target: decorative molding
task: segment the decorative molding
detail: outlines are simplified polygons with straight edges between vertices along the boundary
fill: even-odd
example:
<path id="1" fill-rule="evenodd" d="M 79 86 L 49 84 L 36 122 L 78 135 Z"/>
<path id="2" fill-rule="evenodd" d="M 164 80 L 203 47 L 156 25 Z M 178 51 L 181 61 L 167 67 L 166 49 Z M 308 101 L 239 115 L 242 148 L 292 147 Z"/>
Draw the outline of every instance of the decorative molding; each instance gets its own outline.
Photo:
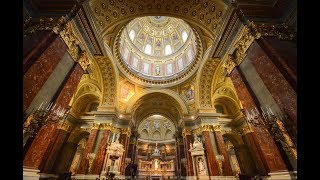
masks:
<path id="1" fill-rule="evenodd" d="M 70 133 L 72 129 L 72 125 L 71 125 L 67 123 L 63 123 L 65 122 L 61 123 L 58 123 L 57 129 L 60 129 L 65 131 L 69 133 Z"/>
<path id="2" fill-rule="evenodd" d="M 254 26 L 261 35 L 262 36 L 276 36 L 278 39 L 283 40 L 292 40 L 296 37 L 296 33 L 293 30 L 289 29 L 289 27 L 284 24 L 255 24 Z"/>
<path id="3" fill-rule="evenodd" d="M 202 70 L 201 71 L 199 91 L 199 98 L 200 108 L 212 108 L 211 97 L 211 90 L 213 78 L 213 76 L 219 63 L 219 59 L 214 58 L 216 59 L 211 58 L 206 61 Z"/>
<path id="4" fill-rule="evenodd" d="M 115 69 L 114 69 L 111 61 L 109 58 L 101 56 L 95 56 L 95 60 L 96 59 L 98 64 L 101 71 L 103 87 L 102 85 L 102 92 L 103 96 L 102 101 L 102 106 L 109 106 L 107 107 L 114 106 L 115 104 L 117 87 L 116 82 L 116 78 Z"/>

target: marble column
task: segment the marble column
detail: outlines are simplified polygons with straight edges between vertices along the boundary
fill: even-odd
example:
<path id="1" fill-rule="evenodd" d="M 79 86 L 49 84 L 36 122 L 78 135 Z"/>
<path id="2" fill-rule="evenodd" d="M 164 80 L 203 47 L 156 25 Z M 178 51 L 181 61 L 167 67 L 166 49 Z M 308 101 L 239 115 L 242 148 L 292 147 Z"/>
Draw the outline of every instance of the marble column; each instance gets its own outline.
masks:
<path id="1" fill-rule="evenodd" d="M 59 62 L 67 51 L 67 47 L 63 40 L 58 36 L 57 35 L 55 39 L 46 49 L 32 64 L 24 74 L 23 79 L 23 111 L 26 111 L 30 104 L 53 71 Z"/>
<path id="2" fill-rule="evenodd" d="M 103 166 L 102 168 L 104 161 L 105 156 L 107 145 L 108 147 L 108 142 L 110 131 L 111 130 L 107 128 L 103 128 L 102 131 L 103 131 L 103 135 L 101 140 L 99 144 L 99 147 L 92 166 L 92 170 L 91 174 L 99 175 L 103 168 Z M 103 124 L 102 125 L 103 127 Z"/>
<path id="3" fill-rule="evenodd" d="M 70 124 L 64 123 L 59 123 L 55 132 L 54 137 L 55 137 L 52 143 L 52 144 L 51 148 L 48 148 L 48 156 L 46 157 L 46 161 L 43 168 L 42 167 L 41 172 L 48 173 L 53 173 L 53 169 L 52 169 L 56 161 L 58 156 L 61 151 L 63 146 L 68 138 L 70 134 L 72 127 Z"/>
<path id="4" fill-rule="evenodd" d="M 28 70 L 39 57 L 52 43 L 59 36 L 56 34 L 51 30 L 40 30 L 23 37 L 23 71 L 24 73 L 28 71 Z"/>
<path id="5" fill-rule="evenodd" d="M 297 122 L 297 98 L 296 93 L 294 89 L 286 79 L 274 63 L 256 41 L 254 41 L 247 51 L 247 55 L 246 60 L 250 60 L 256 71 L 259 75 L 264 84 L 276 102 L 280 109 L 282 109 L 283 113 L 287 114 L 289 119 L 292 123 L 290 125 L 296 128 Z"/>
<path id="6" fill-rule="evenodd" d="M 190 176 L 194 176 L 193 164 L 192 161 L 191 152 L 189 152 L 190 148 L 190 144 L 192 143 L 192 137 L 191 133 L 185 133 L 184 136 L 183 141 L 184 139 L 185 154 L 187 155 L 185 155 L 187 162 L 187 175 Z"/>
<path id="7" fill-rule="evenodd" d="M 213 133 L 209 131 L 203 131 L 202 134 L 204 138 L 204 146 L 207 159 L 208 165 L 208 171 L 210 176 L 219 176 L 218 165 L 215 156 L 213 148 L 213 145 L 209 135 Z"/>
<path id="8" fill-rule="evenodd" d="M 227 152 L 226 147 L 224 142 L 223 137 L 221 133 L 219 125 L 214 128 L 214 133 L 216 140 L 217 145 L 218 153 L 224 156 L 224 162 L 223 160 L 222 165 L 223 175 L 226 176 L 231 176 L 233 175 L 232 170 L 230 163 L 229 157 Z"/>
<path id="9" fill-rule="evenodd" d="M 121 163 L 121 167 L 120 171 L 121 175 L 124 175 L 126 166 L 125 165 L 125 160 L 127 156 L 128 152 L 129 141 L 130 135 L 130 130 L 125 130 L 127 131 L 123 131 L 120 136 L 120 142 L 123 146 L 124 150 L 125 150 L 123 155 L 122 158 Z"/>
<path id="10" fill-rule="evenodd" d="M 93 124 L 89 137 L 86 144 L 86 147 L 83 153 L 79 168 L 78 169 L 77 174 L 86 174 L 89 167 L 89 162 L 87 158 L 87 155 L 93 151 L 94 142 L 96 141 L 97 134 L 99 126 L 98 124 Z"/>
<path id="11" fill-rule="evenodd" d="M 56 103 L 58 107 L 59 105 L 63 108 L 69 107 L 68 106 L 68 105 L 71 99 L 74 94 L 83 74 L 84 74 L 84 70 L 82 68 L 79 64 L 80 63 L 76 63 L 72 69 L 70 70 L 71 72 L 69 75 L 69 77 L 65 83 L 59 95 L 56 100 Z"/>
<path id="12" fill-rule="evenodd" d="M 78 145 L 77 143 L 73 142 L 68 142 L 63 145 L 63 149 L 61 152 L 56 164 L 54 165 L 55 167 L 54 171 L 55 173 L 59 173 L 68 172 L 70 168 L 71 164 L 77 149 Z M 64 154 L 61 154 L 62 153 Z"/>
<path id="13" fill-rule="evenodd" d="M 256 41 L 261 48 L 266 54 L 288 82 L 292 88 L 296 91 L 297 85 L 296 69 L 295 65 L 297 57 L 296 58 L 296 48 L 292 49 L 291 47 L 285 47 L 292 45 L 293 42 L 287 41 L 281 41 L 275 37 L 260 37 L 260 38 L 256 40 Z M 277 47 L 272 47 L 275 45 L 280 46 L 282 52 L 279 52 Z M 274 43 L 271 44 L 268 40 Z M 291 65 L 291 68 L 288 66 Z"/>
<path id="14" fill-rule="evenodd" d="M 45 162 L 44 156 L 50 144 L 53 142 L 54 138 L 53 134 L 55 133 L 57 126 L 56 124 L 47 124 L 42 127 L 36 136 L 31 145 L 25 156 L 23 163 L 23 165 L 29 167 L 37 169 L 41 169 L 40 165 L 43 165 L 43 162 Z"/>
<path id="15" fill-rule="evenodd" d="M 267 130 L 263 128 L 259 128 L 252 126 L 248 126 L 243 129 L 244 139 L 249 148 L 250 151 L 253 155 L 255 161 L 261 173 L 266 175 L 268 173 L 272 171 L 287 170 L 285 166 L 284 162 L 275 143 L 273 139 Z M 234 68 L 230 75 L 240 101 L 245 109 L 251 109 L 255 107 L 257 108 L 258 101 L 247 82 L 245 78 L 239 73 L 238 68 Z"/>

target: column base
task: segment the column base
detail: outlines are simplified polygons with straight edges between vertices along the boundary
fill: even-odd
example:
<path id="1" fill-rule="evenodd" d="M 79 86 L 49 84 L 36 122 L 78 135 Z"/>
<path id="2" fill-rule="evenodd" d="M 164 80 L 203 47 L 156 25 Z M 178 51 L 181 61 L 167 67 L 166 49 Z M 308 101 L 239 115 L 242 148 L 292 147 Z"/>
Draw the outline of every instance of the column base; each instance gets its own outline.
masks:
<path id="1" fill-rule="evenodd" d="M 295 180 L 297 179 L 297 171 L 279 171 L 275 172 L 271 172 L 267 174 L 271 177 L 268 177 L 268 180 Z"/>
<path id="2" fill-rule="evenodd" d="M 59 175 L 54 174 L 40 173 L 40 178 L 43 179 L 41 178 L 49 179 L 53 179 L 51 178 L 55 179 L 58 179 L 59 177 Z"/>
<path id="3" fill-rule="evenodd" d="M 40 170 L 28 167 L 23 167 L 23 180 L 39 180 L 40 176 Z"/>
<path id="4" fill-rule="evenodd" d="M 210 176 L 210 180 L 239 180 L 239 178 L 235 176 Z"/>
<path id="5" fill-rule="evenodd" d="M 88 174 L 88 175 L 81 174 L 77 174 L 73 176 L 71 176 L 75 179 L 76 179 L 90 180 L 91 179 L 96 180 L 98 178 L 99 180 L 100 176 L 98 175 L 92 175 Z"/>

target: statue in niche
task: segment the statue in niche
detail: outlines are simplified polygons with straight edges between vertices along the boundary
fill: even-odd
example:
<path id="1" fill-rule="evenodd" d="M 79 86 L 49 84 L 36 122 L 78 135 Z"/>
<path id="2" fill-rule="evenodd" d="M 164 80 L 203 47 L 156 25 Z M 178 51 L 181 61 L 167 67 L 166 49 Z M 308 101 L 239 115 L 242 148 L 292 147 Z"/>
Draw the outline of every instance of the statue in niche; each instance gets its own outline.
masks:
<path id="1" fill-rule="evenodd" d="M 160 75 L 160 68 L 161 67 L 157 66 L 155 68 L 155 73 L 156 75 Z"/>

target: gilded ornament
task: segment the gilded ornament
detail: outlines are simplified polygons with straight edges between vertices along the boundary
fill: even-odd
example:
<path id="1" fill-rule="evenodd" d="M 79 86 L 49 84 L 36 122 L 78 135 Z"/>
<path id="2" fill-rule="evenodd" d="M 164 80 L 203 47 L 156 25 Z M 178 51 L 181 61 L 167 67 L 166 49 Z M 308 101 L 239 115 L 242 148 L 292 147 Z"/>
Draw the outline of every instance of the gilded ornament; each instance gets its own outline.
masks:
<path id="1" fill-rule="evenodd" d="M 221 125 L 218 125 L 214 126 L 213 130 L 216 131 L 221 131 Z"/>
<path id="2" fill-rule="evenodd" d="M 192 131 L 190 129 L 186 129 L 184 128 L 182 132 L 182 136 L 185 137 L 188 135 L 192 135 Z"/>
<path id="3" fill-rule="evenodd" d="M 92 125 L 92 129 L 99 129 L 100 124 L 96 123 L 93 123 Z"/>
<path id="4" fill-rule="evenodd" d="M 66 123 L 58 123 L 57 129 L 59 129 L 63 130 L 67 132 L 71 132 L 72 128 L 72 126 L 70 124 Z"/>

